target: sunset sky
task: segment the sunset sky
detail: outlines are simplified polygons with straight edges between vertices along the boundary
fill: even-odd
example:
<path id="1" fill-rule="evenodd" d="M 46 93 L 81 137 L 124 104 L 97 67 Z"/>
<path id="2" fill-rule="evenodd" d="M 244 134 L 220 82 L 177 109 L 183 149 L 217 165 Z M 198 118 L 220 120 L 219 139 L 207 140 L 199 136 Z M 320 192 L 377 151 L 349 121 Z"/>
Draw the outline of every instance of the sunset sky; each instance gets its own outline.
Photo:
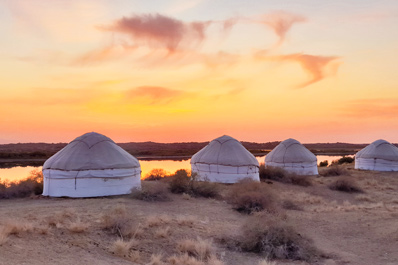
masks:
<path id="1" fill-rule="evenodd" d="M 398 0 L 295 1 L 291 0 L 243 1 L 211 0 L 175 1 L 94 0 L 0 0 L 0 93 L 0 143 L 33 142 L 69 142 L 83 133 L 94 131 L 107 135 L 117 142 L 154 141 L 159 142 L 208 141 L 225 134 L 243 141 L 268 142 L 294 138 L 304 143 L 325 142 L 337 142 L 368 143 L 380 138 L 398 143 Z"/>

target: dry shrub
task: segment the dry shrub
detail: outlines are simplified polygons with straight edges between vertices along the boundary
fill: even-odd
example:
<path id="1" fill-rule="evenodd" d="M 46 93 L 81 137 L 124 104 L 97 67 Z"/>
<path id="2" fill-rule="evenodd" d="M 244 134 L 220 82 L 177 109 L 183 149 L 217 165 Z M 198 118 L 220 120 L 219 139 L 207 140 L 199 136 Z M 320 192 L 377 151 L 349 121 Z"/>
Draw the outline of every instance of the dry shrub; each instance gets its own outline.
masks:
<path id="1" fill-rule="evenodd" d="M 335 165 L 334 165 L 327 168 L 320 173 L 321 176 L 330 177 L 330 176 L 334 176 L 349 175 L 349 173 L 345 168 Z"/>
<path id="2" fill-rule="evenodd" d="M 72 222 L 70 222 L 67 228 L 70 232 L 75 233 L 82 233 L 86 231 L 89 228 L 90 224 L 88 223 L 83 222 L 79 219 L 76 220 Z"/>
<path id="3" fill-rule="evenodd" d="M 375 202 L 375 200 L 371 197 L 368 195 L 367 195 L 362 194 L 358 195 L 354 198 L 359 201 L 370 202 Z"/>
<path id="4" fill-rule="evenodd" d="M 168 177 L 169 174 L 163 169 L 155 169 L 157 168 L 153 169 L 148 173 L 145 175 L 144 180 L 152 181 L 159 180 L 164 179 L 162 178 Z"/>
<path id="5" fill-rule="evenodd" d="M 218 184 L 207 181 L 198 181 L 196 173 L 190 173 L 183 169 L 175 171 L 177 172 L 169 178 L 169 188 L 172 193 L 183 194 L 188 194 L 191 196 L 197 197 L 214 198 L 219 197 L 219 193 L 220 189 Z"/>
<path id="6" fill-rule="evenodd" d="M 131 194 L 132 197 L 138 199 L 145 201 L 154 202 L 154 201 L 158 202 L 163 201 L 170 201 L 169 192 L 166 184 L 165 183 L 156 181 L 151 183 L 147 182 L 142 182 L 143 185 L 141 190 L 133 190 Z"/>
<path id="7" fill-rule="evenodd" d="M 168 238 L 171 234 L 171 230 L 169 226 L 166 227 L 158 228 L 155 232 L 154 234 L 156 238 Z"/>
<path id="8" fill-rule="evenodd" d="M 329 185 L 329 187 L 331 190 L 335 190 L 344 192 L 353 193 L 359 192 L 363 192 L 363 190 L 358 186 L 354 180 L 347 178 L 340 178 Z"/>
<path id="9" fill-rule="evenodd" d="M 195 258 L 200 261 L 206 261 L 216 254 L 214 252 L 214 248 L 212 244 L 212 241 L 208 240 L 202 239 L 198 237 L 196 240 L 190 239 L 186 239 L 181 241 L 177 243 L 177 249 L 179 252 L 188 254 L 190 256 Z"/>
<path id="10" fill-rule="evenodd" d="M 275 217 L 271 218 L 265 215 L 257 215 L 249 218 L 245 225 L 243 226 L 242 233 L 239 244 L 242 250 L 250 252 L 260 253 L 266 257 L 272 259 L 281 259 L 298 260 L 311 261 L 320 255 L 320 253 L 313 245 L 312 241 L 302 236 L 291 226 L 283 219 Z"/>
<path id="11" fill-rule="evenodd" d="M 171 175 L 169 179 L 169 188 L 172 193 L 180 194 L 183 193 L 189 193 L 189 189 L 191 177 L 187 171 L 183 169 L 182 169 L 175 171 L 175 174 Z"/>
<path id="12" fill-rule="evenodd" d="M 33 231 L 33 225 L 30 223 L 25 221 L 13 220 L 14 221 L 9 221 L 4 224 L 3 232 L 8 235 L 20 235 L 20 234 L 25 232 L 29 232 Z"/>
<path id="13" fill-rule="evenodd" d="M 192 197 L 190 194 L 184 193 L 183 192 L 182 197 L 184 200 L 190 200 Z"/>
<path id="14" fill-rule="evenodd" d="M 310 179 L 306 176 L 297 175 L 293 174 L 290 174 L 290 180 L 291 184 L 305 187 L 312 186 L 312 183 Z"/>
<path id="15" fill-rule="evenodd" d="M 116 255 L 118 256 L 125 257 L 129 255 L 130 250 L 132 247 L 137 245 L 139 243 L 135 240 L 127 241 L 125 241 L 121 239 L 116 239 L 118 240 L 114 241 L 110 247 L 110 251 Z"/>
<path id="16" fill-rule="evenodd" d="M 280 182 L 307 187 L 312 185 L 312 182 L 305 176 L 301 176 L 294 173 L 291 173 L 282 168 L 278 167 L 265 166 L 264 164 L 260 164 L 259 174 L 262 181 L 267 180 L 272 180 Z"/>
<path id="17" fill-rule="evenodd" d="M 282 206 L 284 209 L 291 210 L 302 211 L 303 209 L 302 207 L 290 200 L 285 200 L 282 202 Z"/>
<path id="18" fill-rule="evenodd" d="M 19 198 L 28 197 L 32 195 L 38 195 L 42 194 L 43 190 L 43 176 L 41 171 L 36 170 L 32 170 L 27 178 L 16 182 L 4 182 L 0 183 L 0 199 Z"/>
<path id="19" fill-rule="evenodd" d="M 198 219 L 193 216 L 188 215 L 178 215 L 176 219 L 177 223 L 182 226 L 184 226 L 193 227 L 193 226 L 197 220 Z"/>
<path id="20" fill-rule="evenodd" d="M 152 254 L 150 260 L 146 265 L 162 265 L 166 264 L 162 261 L 163 256 L 160 254 Z"/>
<path id="21" fill-rule="evenodd" d="M 117 205 L 107 213 L 103 214 L 102 219 L 102 228 L 111 232 L 111 233 L 119 235 L 121 237 L 130 235 L 132 232 L 132 223 L 133 221 L 130 216 L 128 216 L 126 208 L 124 204 L 121 204 Z"/>
<path id="22" fill-rule="evenodd" d="M 233 208 L 240 212 L 249 214 L 265 210 L 269 212 L 276 212 L 277 210 L 276 202 L 273 194 L 266 184 L 259 182 L 254 181 L 250 179 L 245 179 L 241 181 L 232 185 L 229 193 L 226 198 L 228 203 L 232 204 Z"/>
<path id="23" fill-rule="evenodd" d="M 145 227 L 154 227 L 163 225 L 168 224 L 172 221 L 171 217 L 167 215 L 162 214 L 164 215 L 160 215 L 148 216 L 146 219 Z"/>
<path id="24" fill-rule="evenodd" d="M 271 166 L 266 167 L 264 163 L 260 164 L 259 173 L 260 179 L 263 180 L 268 179 L 283 182 L 289 182 L 289 176 L 288 178 L 289 173 L 285 170 L 283 168 L 277 167 L 269 167 Z"/>
<path id="25" fill-rule="evenodd" d="M 340 158 L 340 159 L 332 161 L 331 165 L 341 165 L 347 163 L 349 164 L 354 162 L 355 160 L 355 158 L 354 157 L 344 156 Z"/>

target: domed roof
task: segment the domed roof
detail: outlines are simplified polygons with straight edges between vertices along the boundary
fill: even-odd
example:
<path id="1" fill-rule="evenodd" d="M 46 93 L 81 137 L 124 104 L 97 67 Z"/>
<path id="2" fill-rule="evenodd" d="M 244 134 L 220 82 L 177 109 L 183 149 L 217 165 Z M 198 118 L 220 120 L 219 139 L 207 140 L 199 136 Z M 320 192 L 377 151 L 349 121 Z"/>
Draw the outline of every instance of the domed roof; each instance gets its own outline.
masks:
<path id="1" fill-rule="evenodd" d="M 225 135 L 211 141 L 210 143 L 194 155 L 192 156 L 191 160 L 191 164 L 201 163 L 206 164 L 214 164 L 230 166 L 255 166 L 259 167 L 259 164 L 256 158 L 237 140 L 229 136 Z"/>
<path id="2" fill-rule="evenodd" d="M 133 168 L 140 167 L 138 160 L 116 144 L 113 140 L 101 134 L 93 132 L 90 132 L 76 138 L 61 150 L 47 160 L 43 165 L 43 169 L 55 169 L 68 171 L 69 170 L 93 170 L 110 169 Z"/>
<path id="3" fill-rule="evenodd" d="M 358 152 L 357 153 L 355 157 L 358 158 L 363 158 L 372 159 L 376 158 L 393 161 L 398 161 L 398 148 L 392 144 L 387 141 L 380 139 L 379 139 L 370 144 Z"/>
<path id="4" fill-rule="evenodd" d="M 290 138 L 281 143 L 273 149 L 270 153 L 265 156 L 265 162 L 286 163 L 295 163 L 312 162 L 316 162 L 317 160 L 316 156 L 305 147 L 298 141 L 294 139 Z"/>

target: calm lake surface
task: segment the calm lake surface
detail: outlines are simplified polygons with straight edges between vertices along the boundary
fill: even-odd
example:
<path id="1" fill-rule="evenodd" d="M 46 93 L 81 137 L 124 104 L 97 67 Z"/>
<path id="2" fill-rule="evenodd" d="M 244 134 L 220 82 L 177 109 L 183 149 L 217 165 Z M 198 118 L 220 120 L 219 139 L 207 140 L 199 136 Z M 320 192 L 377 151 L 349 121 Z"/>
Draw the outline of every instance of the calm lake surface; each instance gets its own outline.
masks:
<path id="1" fill-rule="evenodd" d="M 142 160 L 140 161 L 142 173 L 142 177 L 145 177 L 151 170 L 155 169 L 163 169 L 170 173 L 174 173 L 177 169 L 190 169 L 190 158 L 185 160 L 152 160 L 148 161 Z M 12 168 L 0 168 L 0 181 L 17 181 L 25 178 L 29 175 L 32 170 L 37 170 L 41 171 L 42 167 L 34 167 L 30 166 L 24 167 L 17 166 Z M 318 163 L 326 160 L 330 163 L 334 160 L 341 158 L 343 156 L 336 156 L 318 155 L 317 157 Z M 259 156 L 261 157 L 256 157 L 259 163 L 263 163 L 266 156 Z"/>

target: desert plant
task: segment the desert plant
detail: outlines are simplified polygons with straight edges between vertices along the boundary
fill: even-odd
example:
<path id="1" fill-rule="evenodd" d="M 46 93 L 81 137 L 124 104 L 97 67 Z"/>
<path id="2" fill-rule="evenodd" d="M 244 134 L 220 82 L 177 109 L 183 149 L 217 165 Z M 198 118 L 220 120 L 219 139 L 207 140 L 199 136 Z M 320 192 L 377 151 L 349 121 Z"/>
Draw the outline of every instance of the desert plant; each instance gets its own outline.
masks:
<path id="1" fill-rule="evenodd" d="M 272 180 L 284 183 L 287 183 L 306 187 L 312 185 L 312 182 L 305 176 L 300 176 L 294 173 L 289 172 L 282 168 L 278 167 L 265 166 L 264 164 L 260 164 L 259 174 L 262 181 L 267 180 Z"/>
<path id="2" fill-rule="evenodd" d="M 132 233 L 133 222 L 132 218 L 127 215 L 127 211 L 124 204 L 119 204 L 109 211 L 103 214 L 102 219 L 102 228 L 109 231 L 114 234 L 115 234 L 121 237 L 129 235 Z"/>
<path id="3" fill-rule="evenodd" d="M 173 193 L 184 194 L 188 194 L 194 197 L 199 197 L 212 198 L 219 197 L 219 186 L 217 183 L 213 183 L 208 181 L 199 181 L 196 173 L 190 173 L 185 170 L 181 169 L 181 170 L 176 171 L 176 173 L 170 177 L 169 183 L 170 191 Z"/>
<path id="4" fill-rule="evenodd" d="M 191 180 L 189 173 L 185 170 L 184 169 L 180 169 L 175 172 L 175 174 L 171 175 L 169 181 L 169 187 L 171 192 L 179 194 L 184 193 L 189 193 L 190 180 Z"/>
<path id="5" fill-rule="evenodd" d="M 266 210 L 270 212 L 277 212 L 276 202 L 274 198 L 274 195 L 269 188 L 268 190 L 267 184 L 262 183 L 254 181 L 250 179 L 245 179 L 233 185 L 232 186 L 229 193 L 226 198 L 228 203 L 232 204 L 234 209 L 240 212 L 248 214 L 261 211 Z"/>
<path id="6" fill-rule="evenodd" d="M 110 251 L 116 255 L 119 256 L 126 257 L 129 253 L 129 252 L 132 247 L 137 245 L 139 243 L 135 240 L 125 241 L 121 239 L 118 239 L 114 241 L 110 247 Z"/>
<path id="7" fill-rule="evenodd" d="M 359 192 L 363 192 L 363 190 L 358 186 L 354 180 L 347 178 L 340 178 L 329 185 L 329 187 L 331 190 L 335 190 L 345 192 L 352 193 Z"/>
<path id="8" fill-rule="evenodd" d="M 352 163 L 356 160 L 355 159 L 354 157 L 344 156 L 343 157 L 337 160 L 332 161 L 331 165 L 341 165 L 347 163 Z"/>
<path id="9" fill-rule="evenodd" d="M 310 261 L 321 254 L 313 245 L 312 241 L 299 234 L 293 227 L 288 224 L 286 220 L 276 217 L 270 218 L 264 215 L 250 217 L 242 229 L 242 236 L 239 243 L 240 247 L 245 251 L 259 253 L 270 259 L 285 259 Z"/>
<path id="10" fill-rule="evenodd" d="M 294 210 L 299 211 L 303 210 L 303 208 L 297 204 L 290 200 L 284 200 L 282 203 L 282 207 L 285 209 L 290 210 Z"/>
<path id="11" fill-rule="evenodd" d="M 323 160 L 325 161 L 322 161 L 319 163 L 319 167 L 327 167 L 329 164 L 327 160 Z"/>
<path id="12" fill-rule="evenodd" d="M 334 176 L 349 175 L 349 172 L 344 168 L 340 166 L 334 165 L 331 166 L 321 171 L 320 174 L 322 176 L 328 177 L 330 176 Z"/>
<path id="13" fill-rule="evenodd" d="M 154 201 L 158 202 L 161 201 L 170 201 L 169 191 L 166 183 L 161 182 L 157 181 L 149 183 L 150 182 L 144 182 L 143 180 L 142 185 L 142 189 L 140 190 L 132 190 L 131 195 L 131 197 L 135 198 L 140 200 L 153 202 Z"/>
<path id="14" fill-rule="evenodd" d="M 210 257 L 214 255 L 214 248 L 211 241 L 209 240 L 202 239 L 198 237 L 196 240 L 190 239 L 186 239 L 181 241 L 177 243 L 177 250 L 181 252 L 182 253 L 186 253 L 190 256 L 194 257 L 200 261 L 207 261 Z"/>
<path id="15" fill-rule="evenodd" d="M 164 169 L 160 169 L 154 168 L 156 169 L 153 169 L 148 173 L 145 175 L 144 180 L 148 180 L 151 181 L 156 180 L 160 180 L 168 176 L 168 174 Z"/>

